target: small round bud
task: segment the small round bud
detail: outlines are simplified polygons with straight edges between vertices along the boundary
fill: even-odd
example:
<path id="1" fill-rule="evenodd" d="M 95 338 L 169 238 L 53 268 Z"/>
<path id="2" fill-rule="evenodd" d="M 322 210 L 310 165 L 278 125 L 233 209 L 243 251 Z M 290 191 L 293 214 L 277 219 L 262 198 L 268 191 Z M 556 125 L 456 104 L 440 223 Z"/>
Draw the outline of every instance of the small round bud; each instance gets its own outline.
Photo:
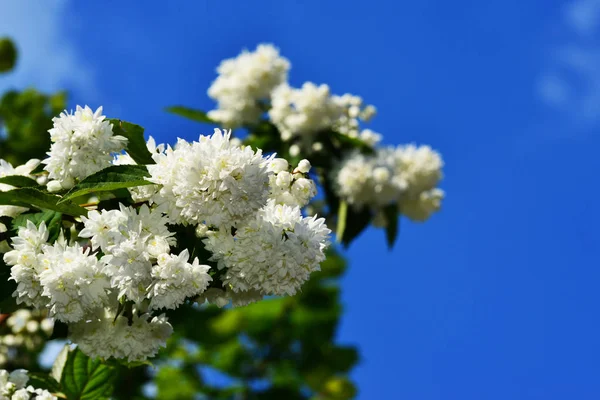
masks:
<path id="1" fill-rule="evenodd" d="M 290 184 L 291 184 L 292 178 L 291 174 L 287 171 L 283 171 L 277 174 L 276 182 L 276 185 L 281 188 L 289 188 Z"/>
<path id="2" fill-rule="evenodd" d="M 52 180 L 47 183 L 47 188 L 49 192 L 56 192 L 62 190 L 62 187 L 59 181 L 57 180 Z"/>
<path id="3" fill-rule="evenodd" d="M 296 170 L 302 173 L 307 173 L 310 171 L 311 167 L 311 165 L 309 161 L 305 159 L 304 159 L 299 162 L 297 167 Z"/>
<path id="4" fill-rule="evenodd" d="M 275 158 L 269 163 L 268 167 L 269 171 L 271 171 L 277 174 L 283 171 L 286 171 L 289 167 L 287 160 L 286 160 L 282 158 Z"/>

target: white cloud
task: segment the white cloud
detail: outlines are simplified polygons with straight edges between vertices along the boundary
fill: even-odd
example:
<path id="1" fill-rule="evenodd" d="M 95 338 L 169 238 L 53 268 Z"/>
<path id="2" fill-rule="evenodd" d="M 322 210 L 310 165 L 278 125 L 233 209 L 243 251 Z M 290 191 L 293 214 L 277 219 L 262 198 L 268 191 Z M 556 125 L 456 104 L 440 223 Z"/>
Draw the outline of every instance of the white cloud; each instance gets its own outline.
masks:
<path id="1" fill-rule="evenodd" d="M 65 17 L 65 13 L 68 7 L 68 0 L 17 0 L 2 2 L 0 9 L 0 36 L 10 36 L 15 42 L 19 51 L 18 65 L 12 73 L 0 76 L 0 93 L 10 88 L 21 88 L 33 86 L 43 91 L 54 91 L 60 89 L 74 89 L 80 91 L 87 96 L 95 94 L 94 74 L 90 66 L 77 53 L 75 45 L 64 28 L 72 25 Z"/>
<path id="2" fill-rule="evenodd" d="M 561 42 L 554 45 L 550 60 L 544 73 L 537 82 L 537 93 L 541 100 L 551 107 L 562 112 L 580 127 L 594 128 L 600 125 L 600 0 L 575 0 L 567 5 L 564 10 L 563 31 Z"/>
<path id="3" fill-rule="evenodd" d="M 570 25 L 573 30 L 582 35 L 591 35 L 596 32 L 600 21 L 599 17 L 600 11 L 600 0 L 578 0 L 568 5 L 565 11 L 565 16 L 566 22 Z"/>

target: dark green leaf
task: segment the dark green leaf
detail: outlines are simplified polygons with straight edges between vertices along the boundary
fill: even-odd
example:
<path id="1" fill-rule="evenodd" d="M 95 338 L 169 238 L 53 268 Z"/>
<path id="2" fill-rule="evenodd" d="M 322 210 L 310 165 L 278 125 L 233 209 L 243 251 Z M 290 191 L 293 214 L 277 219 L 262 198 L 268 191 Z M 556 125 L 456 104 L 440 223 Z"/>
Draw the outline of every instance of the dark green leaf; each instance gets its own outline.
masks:
<path id="1" fill-rule="evenodd" d="M 398 231 L 399 219 L 399 215 L 398 208 L 397 204 L 391 204 L 383 209 L 384 214 L 386 223 L 386 236 L 388 247 L 391 250 L 393 247 L 397 237 Z"/>
<path id="2" fill-rule="evenodd" d="M 47 390 L 53 393 L 60 392 L 60 384 L 51 376 L 45 374 L 33 372 L 28 372 L 29 378 L 28 384 L 36 388 Z"/>
<path id="3" fill-rule="evenodd" d="M 51 244 L 59 237 L 62 221 L 62 213 L 49 210 L 43 212 L 31 214 L 22 214 L 14 218 L 12 225 L 12 230 L 17 233 L 19 227 L 26 226 L 28 220 L 32 221 L 39 228 L 40 223 L 44 221 L 49 233 L 48 240 Z"/>
<path id="4" fill-rule="evenodd" d="M 353 208 L 354 207 L 349 207 L 348 209 L 346 221 L 346 228 L 343 235 L 342 242 L 345 247 L 348 247 L 351 242 L 362 233 L 363 230 L 367 228 L 370 223 L 372 219 L 372 214 L 366 207 L 359 211 Z"/>
<path id="5" fill-rule="evenodd" d="M 198 122 L 204 123 L 215 124 L 216 122 L 210 119 L 204 111 L 192 109 L 184 106 L 171 106 L 165 108 L 165 111 Z"/>
<path id="6" fill-rule="evenodd" d="M 35 180 L 25 176 L 15 175 L 9 175 L 11 176 L 0 177 L 0 184 L 5 184 L 13 186 L 18 188 L 27 187 L 35 187 L 39 186 Z"/>
<path id="7" fill-rule="evenodd" d="M 89 176 L 80 182 L 67 192 L 63 198 L 59 203 L 73 199 L 80 196 L 95 192 L 116 191 L 116 190 L 131 187 L 149 185 L 154 184 L 145 180 L 144 178 L 150 176 L 145 166 L 141 165 L 115 165 L 104 169 L 94 174 Z"/>
<path id="8" fill-rule="evenodd" d="M 114 380 L 116 371 L 114 367 L 103 364 L 99 359 L 91 359 L 78 349 L 70 350 L 62 372 L 60 381 L 62 392 L 66 394 L 68 400 L 83 400 L 108 399 L 112 393 Z"/>
<path id="9" fill-rule="evenodd" d="M 20 188 L 5 192 L 0 192 L 0 205 L 10 205 L 26 207 L 28 208 L 33 207 L 40 209 L 45 209 L 57 211 L 67 215 L 76 216 L 86 215 L 88 210 L 70 202 L 64 202 L 58 203 L 61 199 L 60 197 L 31 188 Z"/>
<path id="10" fill-rule="evenodd" d="M 127 147 L 127 153 L 133 158 L 136 163 L 141 165 L 148 164 L 154 164 L 151 153 L 148 151 L 144 137 L 144 128 L 138 125 L 116 119 L 108 119 L 113 125 L 113 134 L 118 135 L 125 136 L 128 140 Z"/>

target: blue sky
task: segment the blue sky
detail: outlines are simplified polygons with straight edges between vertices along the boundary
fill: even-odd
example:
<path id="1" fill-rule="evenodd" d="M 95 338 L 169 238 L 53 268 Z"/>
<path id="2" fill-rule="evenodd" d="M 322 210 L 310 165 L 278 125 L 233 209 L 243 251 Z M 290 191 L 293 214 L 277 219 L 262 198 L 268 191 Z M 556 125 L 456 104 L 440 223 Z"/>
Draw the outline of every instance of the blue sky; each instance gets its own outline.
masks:
<path id="1" fill-rule="evenodd" d="M 400 241 L 392 253 L 386 250 L 383 231 L 369 230 L 347 252 L 352 264 L 343 284 L 346 313 L 339 333 L 340 341 L 359 345 L 364 359 L 353 375 L 360 387 L 360 399 L 596 399 L 600 396 L 599 247 L 597 197 L 600 192 L 592 183 L 600 167 L 600 0 L 380 1 L 199 1 L 76 2 L 61 1 L 4 2 L 0 14 L 0 32 L 14 35 L 25 54 L 16 73 L 0 79 L 0 89 L 31 84 L 49 89 L 68 87 L 72 104 L 104 105 L 106 114 L 139 123 L 159 140 L 172 141 L 178 136 L 190 139 L 207 132 L 203 127 L 161 112 L 165 105 L 183 104 L 209 110 L 213 105 L 206 93 L 219 61 L 262 42 L 273 42 L 292 63 L 291 82 L 297 86 L 307 80 L 329 84 L 335 93 L 351 92 L 376 105 L 379 113 L 369 127 L 384 134 L 386 144 L 414 142 L 428 144 L 441 152 L 446 164 L 442 187 L 448 194 L 442 211 L 425 224 L 402 223 Z"/>

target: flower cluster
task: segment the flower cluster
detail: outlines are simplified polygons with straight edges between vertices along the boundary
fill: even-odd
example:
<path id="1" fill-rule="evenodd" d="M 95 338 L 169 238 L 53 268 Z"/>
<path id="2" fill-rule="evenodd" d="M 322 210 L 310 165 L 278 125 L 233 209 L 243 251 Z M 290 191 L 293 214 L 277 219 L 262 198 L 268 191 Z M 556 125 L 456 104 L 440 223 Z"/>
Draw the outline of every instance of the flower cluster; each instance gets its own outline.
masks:
<path id="1" fill-rule="evenodd" d="M 10 315 L 6 320 L 4 328 L 0 329 L 0 367 L 9 361 L 20 360 L 27 352 L 31 352 L 41 348 L 44 343 L 44 340 L 48 338 L 52 332 L 54 327 L 54 323 L 53 319 L 47 317 L 46 311 L 20 309 Z"/>
<path id="2" fill-rule="evenodd" d="M 298 207 L 277 204 L 272 200 L 245 225 L 238 228 L 234 234 L 226 230 L 213 231 L 204 241 L 208 249 L 214 254 L 212 259 L 218 262 L 219 269 L 226 269 L 224 281 L 234 292 L 247 292 L 251 290 L 267 295 L 294 295 L 304 282 L 308 280 L 310 273 L 319 270 L 319 263 L 325 259 L 324 251 L 330 231 L 324 224 L 324 220 L 313 217 L 303 218 Z"/>
<path id="3" fill-rule="evenodd" d="M 13 294 L 19 304 L 47 311 L 49 316 L 69 325 L 69 338 L 90 356 L 142 361 L 155 355 L 173 331 L 165 314 L 187 302 L 210 302 L 222 306 L 230 302 L 235 306 L 248 304 L 268 295 L 294 295 L 324 259 L 329 232 L 321 218 L 302 216 L 300 210 L 316 193 L 315 184 L 308 177 L 311 164 L 304 159 L 292 170 L 286 160 L 241 146 L 230 138 L 230 132 L 216 129 L 212 136 L 199 136 L 198 141 L 190 142 L 180 139 L 174 147 L 157 145 L 151 137 L 146 146 L 156 164 L 147 165 L 149 186 L 128 188 L 134 203 L 106 209 L 98 205 L 69 224 L 68 236 L 62 229 L 56 241 L 45 221 L 27 220 L 10 242 L 10 248 L 3 257 L 17 286 Z M 111 127 L 98 112 L 91 114 L 91 110 L 78 108 L 74 115 L 62 114 L 51 131 L 64 146 L 68 143 L 75 157 L 91 157 L 90 149 L 83 144 L 82 138 L 87 138 L 100 147 L 95 166 L 81 169 L 71 159 L 61 178 L 51 170 L 48 174 L 64 188 L 87 176 L 95 168 L 136 163 L 128 154 L 111 154 L 123 140 L 112 135 Z M 56 166 L 65 161 L 52 150 L 43 162 L 48 166 Z M 219 266 L 214 271 L 204 262 Z M 66 186 L 65 176 L 73 178 Z"/>
<path id="4" fill-rule="evenodd" d="M 209 96 L 218 102 L 218 109 L 209 112 L 208 116 L 215 121 L 220 122 L 223 126 L 232 128 L 258 121 L 263 112 L 261 101 L 268 100 L 272 90 L 287 80 L 287 74 L 290 67 L 289 61 L 279 55 L 278 50 L 270 45 L 261 44 L 257 47 L 256 51 L 252 52 L 245 51 L 237 57 L 224 60 L 217 69 L 219 76 L 213 83 L 208 91 Z"/>
<path id="5" fill-rule="evenodd" d="M 57 400 L 57 397 L 56 397 L 46 390 L 36 389 L 32 385 L 26 386 L 29 380 L 28 371 L 21 369 L 10 372 L 4 370 L 0 370 L 0 400 L 27 400 L 31 399 L 42 400 Z"/>
<path id="6" fill-rule="evenodd" d="M 43 221 L 37 228 L 31 221 L 19 229 L 18 236 L 12 238 L 13 250 L 5 254 L 4 259 L 11 267 L 11 277 L 18 285 L 15 293 L 18 302 L 42 309 L 46 307 L 54 318 L 73 325 L 73 340 L 78 339 L 77 332 L 94 330 L 94 337 L 122 335 L 123 340 L 114 342 L 113 347 L 94 345 L 87 347 L 88 354 L 126 358 L 133 361 L 155 355 L 159 346 L 164 344 L 171 328 L 164 316 L 152 318 L 148 313 L 131 314 L 137 324 L 128 325 L 128 319 L 118 314 L 119 304 L 133 304 L 137 310 L 146 309 L 151 311 L 166 308 L 175 308 L 184 302 L 186 298 L 198 295 L 204 291 L 211 279 L 207 272 L 210 267 L 199 264 L 198 258 L 188 264 L 189 255 L 186 249 L 177 256 L 170 254 L 170 246 L 174 241 L 166 226 L 166 218 L 159 212 L 144 205 L 138 210 L 122 206 L 120 210 L 91 211 L 87 217 L 81 217 L 85 227 L 79 232 L 81 238 L 90 237 L 91 246 L 81 247 L 77 242 L 70 244 L 63 239 L 51 245 L 47 243 L 48 232 Z M 153 334 L 151 329 L 147 329 L 147 338 L 153 342 L 153 347 L 139 339 L 142 326 L 150 327 L 160 325 L 160 334 Z M 98 323 L 108 320 L 97 315 L 105 316 L 108 311 L 115 324 Z"/>
<path id="7" fill-rule="evenodd" d="M 429 218 L 431 214 L 439 209 L 444 192 L 436 187 L 443 176 L 442 172 L 443 162 L 440 155 L 428 146 L 409 146 L 389 147 L 378 149 L 374 155 L 365 155 L 358 153 L 353 153 L 343 161 L 334 175 L 338 195 L 357 209 L 367 207 L 377 212 L 389 204 L 397 203 L 402 214 L 415 221 L 423 221 Z"/>
<path id="8" fill-rule="evenodd" d="M 122 151 L 126 146 L 127 138 L 113 134 L 112 124 L 102 115 L 102 106 L 94 112 L 88 107 L 83 108 L 77 105 L 76 111 L 72 113 L 63 112 L 60 116 L 53 119 L 54 126 L 49 131 L 52 143 L 48 158 L 41 162 L 46 163 L 45 169 L 49 172 L 48 176 L 51 180 L 48 184 L 48 188 L 52 191 L 71 188 L 76 182 L 110 165 L 113 158 L 111 154 Z"/>
<path id="9" fill-rule="evenodd" d="M 360 121 L 367 122 L 373 117 L 376 111 L 373 105 L 364 105 L 362 98 L 347 93 L 340 96 L 331 94 L 329 86 L 324 84 L 318 85 L 311 82 L 304 83 L 301 88 L 292 88 L 287 81 L 287 75 L 290 68 L 290 62 L 279 55 L 279 51 L 271 45 L 260 44 L 254 52 L 244 51 L 235 58 L 224 60 L 217 70 L 219 75 L 208 91 L 209 96 L 218 102 L 218 108 L 208 112 L 209 117 L 227 127 L 254 126 L 266 112 L 271 122 L 276 126 L 283 141 L 292 142 L 292 152 L 308 154 L 321 149 L 321 143 L 314 140 L 318 133 L 333 131 L 357 139 L 370 146 L 374 146 L 381 140 L 381 136 L 370 129 L 360 129 Z"/>
<path id="10" fill-rule="evenodd" d="M 165 152 L 153 156 L 156 164 L 147 166 L 151 176 L 148 180 L 162 186 L 153 200 L 164 208 L 173 222 L 195 225 L 199 223 L 217 226 L 235 226 L 254 214 L 266 203 L 269 195 L 269 174 L 266 165 L 272 157 L 263 158 L 261 150 L 255 152 L 249 147 L 240 147 L 230 143 L 230 132 L 225 132 L 215 129 L 213 136 L 200 136 L 199 141 L 190 143 L 180 138 L 174 148 L 168 147 Z"/>
<path id="11" fill-rule="evenodd" d="M 200 136 L 199 141 L 190 143 L 180 139 L 174 148 L 169 147 L 162 153 L 153 155 L 156 164 L 147 166 L 151 176 L 148 180 L 162 186 L 152 201 L 175 223 L 196 225 L 198 236 L 208 236 L 204 241 L 207 250 L 213 253 L 211 260 L 218 262 L 219 269 L 223 271 L 222 281 L 228 292 L 243 294 L 238 295 L 224 294 L 214 291 L 202 298 L 219 304 L 230 300 L 235 304 L 246 304 L 265 295 L 282 294 L 294 294 L 324 258 L 324 250 L 328 242 L 329 231 L 324 225 L 324 219 L 303 218 L 299 210 L 316 194 L 315 184 L 307 176 L 311 164 L 304 159 L 291 172 L 287 160 L 261 156 L 261 151 L 254 151 L 249 147 L 240 147 L 230 141 L 230 133 L 216 129 L 212 137 Z"/>

